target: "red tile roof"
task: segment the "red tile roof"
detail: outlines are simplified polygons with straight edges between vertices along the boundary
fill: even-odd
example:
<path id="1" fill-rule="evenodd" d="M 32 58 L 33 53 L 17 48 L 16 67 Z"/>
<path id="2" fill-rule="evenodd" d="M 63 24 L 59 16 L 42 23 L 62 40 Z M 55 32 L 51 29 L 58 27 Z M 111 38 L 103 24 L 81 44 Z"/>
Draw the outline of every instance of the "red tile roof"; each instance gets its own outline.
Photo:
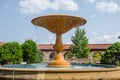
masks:
<path id="1" fill-rule="evenodd" d="M 1 46 L 5 43 L 2 42 L 0 42 L 0 46 Z"/>
<path id="2" fill-rule="evenodd" d="M 111 44 L 89 44 L 90 49 L 92 49 L 97 50 L 95 49 L 100 49 L 104 50 L 108 48 Z"/>
<path id="3" fill-rule="evenodd" d="M 38 48 L 42 50 L 53 50 L 53 48 L 51 44 L 38 44 Z"/>
<path id="4" fill-rule="evenodd" d="M 111 44 L 89 44 L 90 49 L 95 50 L 104 50 L 108 48 Z M 39 44 L 38 47 L 39 49 L 44 50 L 53 50 L 53 48 L 51 44 Z M 69 50 L 71 45 L 72 44 L 64 44 L 64 48 L 65 50 Z"/>

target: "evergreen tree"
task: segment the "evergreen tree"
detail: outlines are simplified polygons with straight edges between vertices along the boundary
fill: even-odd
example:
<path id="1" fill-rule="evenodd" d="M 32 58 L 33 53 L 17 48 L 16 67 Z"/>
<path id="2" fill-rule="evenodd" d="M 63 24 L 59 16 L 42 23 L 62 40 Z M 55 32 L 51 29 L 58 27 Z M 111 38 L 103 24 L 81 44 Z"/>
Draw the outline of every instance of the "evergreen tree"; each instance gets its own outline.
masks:
<path id="1" fill-rule="evenodd" d="M 88 40 L 86 36 L 85 35 L 86 33 L 84 29 L 76 28 L 75 35 L 76 36 L 72 36 L 71 39 L 73 43 L 73 44 L 70 48 L 70 50 L 75 57 L 80 58 L 87 58 L 90 51 L 90 48 L 88 46 Z"/>

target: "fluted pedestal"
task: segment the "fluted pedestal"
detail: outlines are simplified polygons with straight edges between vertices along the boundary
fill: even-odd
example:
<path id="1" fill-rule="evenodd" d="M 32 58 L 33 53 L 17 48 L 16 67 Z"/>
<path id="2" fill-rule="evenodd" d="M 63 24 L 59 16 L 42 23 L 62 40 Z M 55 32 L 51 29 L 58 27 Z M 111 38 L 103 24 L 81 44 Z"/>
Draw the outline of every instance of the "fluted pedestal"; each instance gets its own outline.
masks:
<path id="1" fill-rule="evenodd" d="M 61 53 L 57 54 L 57 55 L 54 59 L 54 60 L 49 63 L 48 62 L 48 67 L 70 67 L 71 66 L 69 62 L 65 61 L 63 55 Z"/>
<path id="2" fill-rule="evenodd" d="M 62 56 L 62 52 L 64 49 L 64 45 L 63 47 L 61 36 L 63 35 L 59 34 L 56 34 L 56 42 L 54 46 L 52 47 L 56 50 L 57 54 L 56 56 L 53 60 L 53 62 L 52 60 L 49 64 L 48 62 L 48 67 L 70 67 L 71 66 L 70 63 L 65 60 L 63 54 Z"/>

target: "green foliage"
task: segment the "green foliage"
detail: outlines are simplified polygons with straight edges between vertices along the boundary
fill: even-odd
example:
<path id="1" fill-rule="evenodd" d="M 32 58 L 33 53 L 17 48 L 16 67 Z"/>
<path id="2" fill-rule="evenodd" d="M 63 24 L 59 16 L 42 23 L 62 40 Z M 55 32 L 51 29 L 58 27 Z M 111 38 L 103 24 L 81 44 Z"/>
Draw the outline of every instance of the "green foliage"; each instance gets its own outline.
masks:
<path id="1" fill-rule="evenodd" d="M 0 64 L 5 64 L 6 61 L 2 60 L 4 59 L 3 53 L 4 55 L 4 50 L 2 46 L 0 46 Z"/>
<path id="2" fill-rule="evenodd" d="M 36 43 L 31 40 L 26 40 L 22 45 L 22 46 L 17 42 L 10 42 L 6 43 L 2 46 L 0 46 L 0 64 L 18 64 L 22 61 L 26 61 L 28 63 L 42 62 L 43 61 L 43 57 L 42 52 L 37 49 L 37 47 Z"/>
<path id="3" fill-rule="evenodd" d="M 107 49 L 106 50 L 103 56 L 102 55 L 101 63 L 106 64 L 111 64 L 115 65 L 119 64 L 120 60 L 120 42 L 117 42 L 113 44 Z"/>
<path id="4" fill-rule="evenodd" d="M 71 52 L 67 52 L 65 55 L 65 59 L 69 59 L 73 58 L 73 54 Z"/>
<path id="5" fill-rule="evenodd" d="M 71 41 L 72 39 L 73 44 L 70 48 L 71 53 L 76 57 L 79 58 L 84 58 L 88 57 L 89 51 L 90 53 L 90 48 L 88 48 L 88 40 L 86 36 L 85 35 L 86 33 L 84 29 L 76 28 L 75 35 L 76 36 L 72 36 Z"/>
<path id="6" fill-rule="evenodd" d="M 27 40 L 22 44 L 23 54 L 23 61 L 24 61 L 28 63 L 35 63 L 36 62 L 36 58 L 37 52 L 38 52 L 36 43 L 32 40 Z"/>
<path id="7" fill-rule="evenodd" d="M 99 52 L 95 52 L 93 55 L 93 59 L 96 60 L 101 60 L 101 54 Z"/>
<path id="8" fill-rule="evenodd" d="M 38 49 L 37 48 L 36 60 L 37 63 L 39 63 L 43 62 L 43 53 Z"/>
<path id="9" fill-rule="evenodd" d="M 9 43 L 5 43 L 1 48 L 0 46 L 0 60 L 1 64 L 17 64 L 21 62 L 22 60 L 22 49 L 21 45 L 17 42 L 7 42 Z"/>
<path id="10" fill-rule="evenodd" d="M 120 66 L 120 61 L 116 61 L 115 64 L 115 65 Z"/>

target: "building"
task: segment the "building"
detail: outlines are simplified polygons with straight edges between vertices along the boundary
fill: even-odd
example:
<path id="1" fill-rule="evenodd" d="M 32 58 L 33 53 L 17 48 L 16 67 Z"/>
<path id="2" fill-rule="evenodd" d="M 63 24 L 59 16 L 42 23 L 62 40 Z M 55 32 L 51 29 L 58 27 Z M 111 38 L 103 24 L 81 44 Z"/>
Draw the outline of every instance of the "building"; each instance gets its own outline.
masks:
<path id="1" fill-rule="evenodd" d="M 51 44 L 39 44 L 38 47 L 43 53 L 44 57 L 44 59 L 49 61 L 50 59 L 54 57 L 55 53 L 55 51 L 52 46 Z M 89 44 L 90 52 L 89 58 L 92 58 L 93 54 L 95 54 L 97 52 L 101 55 L 103 55 L 104 51 L 112 44 Z M 63 55 L 65 56 L 70 50 L 70 48 L 71 44 L 64 44 L 64 48 Z"/>

